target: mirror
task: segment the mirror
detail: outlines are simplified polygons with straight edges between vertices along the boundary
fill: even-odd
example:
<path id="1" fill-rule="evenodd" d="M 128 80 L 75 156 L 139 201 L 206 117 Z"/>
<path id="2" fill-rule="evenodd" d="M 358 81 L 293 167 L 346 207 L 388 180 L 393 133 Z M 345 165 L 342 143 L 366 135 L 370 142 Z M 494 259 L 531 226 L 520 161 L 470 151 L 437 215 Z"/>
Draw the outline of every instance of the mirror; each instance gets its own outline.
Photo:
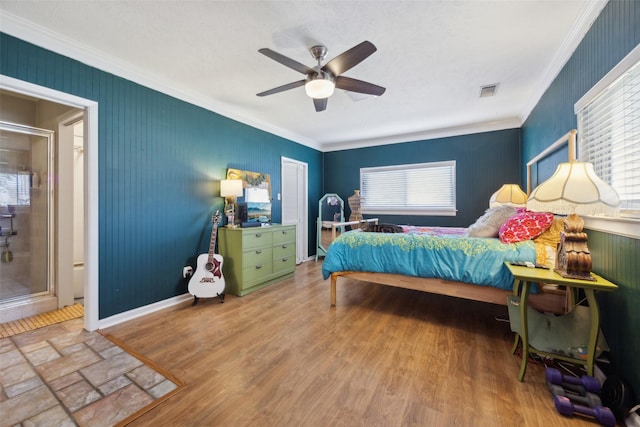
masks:
<path id="1" fill-rule="evenodd" d="M 333 224 L 336 223 L 344 222 L 344 200 L 334 193 L 327 193 L 319 200 L 319 214 L 317 220 L 317 242 L 316 261 L 319 256 L 324 256 L 333 239 L 334 229 Z"/>

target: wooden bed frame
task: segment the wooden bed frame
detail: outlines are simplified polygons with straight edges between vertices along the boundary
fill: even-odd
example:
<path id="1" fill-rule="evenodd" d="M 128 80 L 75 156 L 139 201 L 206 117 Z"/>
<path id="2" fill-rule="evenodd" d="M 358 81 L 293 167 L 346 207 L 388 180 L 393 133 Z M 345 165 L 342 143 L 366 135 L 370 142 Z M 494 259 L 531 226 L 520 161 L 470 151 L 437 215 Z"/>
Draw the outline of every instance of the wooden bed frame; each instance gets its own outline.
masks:
<path id="1" fill-rule="evenodd" d="M 438 278 L 423 278 L 395 274 L 351 271 L 331 273 L 330 292 L 330 305 L 335 307 L 337 298 L 337 281 L 339 277 L 396 287 L 443 295 L 507 306 L 507 296 L 512 295 L 512 291 L 486 286 L 482 286 L 460 282 L 446 280 Z M 567 313 L 570 304 L 569 295 L 563 290 L 545 291 L 538 294 L 530 294 L 529 299 L 529 305 L 537 310 L 559 314 Z"/>
<path id="2" fill-rule="evenodd" d="M 507 296 L 514 292 L 488 286 L 482 286 L 452 281 L 436 278 L 422 278 L 395 274 L 349 271 L 331 273 L 330 303 L 332 307 L 336 305 L 336 295 L 337 279 L 341 277 L 356 280 L 444 295 L 507 306 Z M 572 304 L 571 295 L 561 290 L 556 291 L 543 289 L 539 294 L 532 294 L 529 298 L 529 305 L 537 310 L 561 314 L 566 313 Z M 567 142 L 569 160 L 575 159 L 576 136 L 577 132 L 574 128 L 556 141 L 527 163 L 527 194 L 531 193 L 531 185 L 532 165 L 558 149 Z"/>

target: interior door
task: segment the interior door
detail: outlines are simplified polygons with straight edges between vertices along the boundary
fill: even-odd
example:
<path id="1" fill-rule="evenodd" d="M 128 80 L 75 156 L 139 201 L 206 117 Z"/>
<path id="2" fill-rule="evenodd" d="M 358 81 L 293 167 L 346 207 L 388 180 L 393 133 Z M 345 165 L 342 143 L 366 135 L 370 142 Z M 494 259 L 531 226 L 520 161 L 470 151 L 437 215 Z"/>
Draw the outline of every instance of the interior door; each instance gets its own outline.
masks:
<path id="1" fill-rule="evenodd" d="M 299 264 L 308 258 L 308 228 L 307 201 L 308 197 L 307 182 L 307 172 L 308 166 L 306 163 L 283 157 L 281 158 L 282 188 L 282 223 L 285 225 L 295 224 L 297 226 L 296 259 L 296 263 Z"/>

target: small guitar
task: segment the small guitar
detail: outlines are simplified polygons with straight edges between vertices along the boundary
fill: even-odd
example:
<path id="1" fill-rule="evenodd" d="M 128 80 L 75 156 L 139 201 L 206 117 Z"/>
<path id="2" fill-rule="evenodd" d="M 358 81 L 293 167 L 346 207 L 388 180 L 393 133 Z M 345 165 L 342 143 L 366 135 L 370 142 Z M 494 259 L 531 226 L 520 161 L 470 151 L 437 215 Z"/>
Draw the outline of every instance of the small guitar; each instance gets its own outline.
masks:
<path id="1" fill-rule="evenodd" d="M 188 290 L 194 297 L 193 305 L 197 304 L 198 298 L 202 297 L 204 298 L 219 297 L 222 304 L 224 300 L 225 281 L 222 272 L 223 258 L 220 254 L 215 254 L 215 249 L 217 233 L 217 227 L 220 217 L 218 210 L 212 218 L 213 227 L 212 227 L 209 251 L 210 252 L 198 255 L 196 269 L 188 284 Z"/>

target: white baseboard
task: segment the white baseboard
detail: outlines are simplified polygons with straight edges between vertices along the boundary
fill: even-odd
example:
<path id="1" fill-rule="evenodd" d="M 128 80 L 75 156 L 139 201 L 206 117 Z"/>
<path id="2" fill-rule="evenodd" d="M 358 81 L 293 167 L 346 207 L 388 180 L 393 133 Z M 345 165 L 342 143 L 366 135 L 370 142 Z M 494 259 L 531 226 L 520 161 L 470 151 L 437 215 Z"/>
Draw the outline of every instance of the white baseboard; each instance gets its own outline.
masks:
<path id="1" fill-rule="evenodd" d="M 160 310 L 177 305 L 194 298 L 189 292 L 184 294 L 138 308 L 126 312 L 120 313 L 98 321 L 98 329 L 102 329 L 110 327 L 142 316 L 147 315 Z"/>

